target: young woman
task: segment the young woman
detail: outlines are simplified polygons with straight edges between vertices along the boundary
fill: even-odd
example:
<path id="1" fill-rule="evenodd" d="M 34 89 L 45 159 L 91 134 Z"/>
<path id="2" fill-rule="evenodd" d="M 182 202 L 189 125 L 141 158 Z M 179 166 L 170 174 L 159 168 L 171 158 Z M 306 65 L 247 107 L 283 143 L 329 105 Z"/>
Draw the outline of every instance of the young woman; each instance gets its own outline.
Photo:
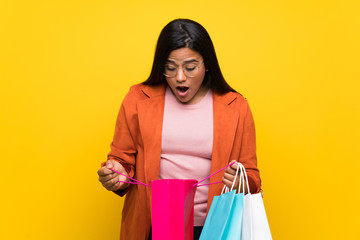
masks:
<path id="1" fill-rule="evenodd" d="M 121 106 L 117 119 L 115 132 L 108 159 L 98 171 L 100 181 L 106 189 L 126 197 L 123 210 L 121 232 L 121 239 L 143 240 L 150 238 L 151 224 L 151 189 L 141 185 L 129 185 L 118 181 L 129 181 L 126 177 L 113 172 L 110 168 L 146 183 L 152 180 L 163 179 L 203 179 L 233 161 L 241 162 L 246 168 L 251 193 L 260 192 L 261 182 L 257 165 L 254 122 L 247 100 L 227 84 L 221 72 L 213 45 L 208 33 L 199 23 L 186 19 L 177 19 L 167 24 L 161 32 L 158 40 L 151 74 L 145 82 L 131 87 Z M 221 183 L 198 188 L 195 196 L 194 219 L 194 240 L 199 236 L 213 197 L 220 194 L 222 188 Z M 210 178 L 210 182 L 222 181 L 226 186 L 231 186 L 235 175 L 235 165 L 234 168 L 228 167 L 223 174 L 217 174 Z"/>

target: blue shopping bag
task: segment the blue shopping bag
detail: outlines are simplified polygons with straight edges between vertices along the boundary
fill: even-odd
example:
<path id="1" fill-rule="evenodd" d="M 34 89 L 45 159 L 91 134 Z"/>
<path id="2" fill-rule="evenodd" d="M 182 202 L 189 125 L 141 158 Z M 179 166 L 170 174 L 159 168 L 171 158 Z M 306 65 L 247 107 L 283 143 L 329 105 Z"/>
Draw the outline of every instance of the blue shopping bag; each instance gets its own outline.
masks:
<path id="1" fill-rule="evenodd" d="M 221 239 L 223 233 L 226 227 L 226 224 L 230 215 L 235 196 L 235 190 L 230 192 L 223 194 L 219 196 L 214 196 L 210 209 L 200 236 L 199 240 L 210 240 L 214 239 L 218 240 Z"/>
<path id="2" fill-rule="evenodd" d="M 212 203 L 201 234 L 200 236 L 200 240 L 237 240 L 241 239 L 242 226 L 243 212 L 244 198 L 244 194 L 240 193 L 236 194 L 236 190 L 232 190 L 233 186 L 230 190 L 224 186 L 221 196 L 214 196 Z M 241 167 L 238 167 L 235 179 L 238 175 L 238 171 Z M 227 193 L 223 193 L 225 188 Z M 242 177 L 241 173 L 240 180 Z"/>
<path id="3" fill-rule="evenodd" d="M 241 240 L 241 233 L 243 218 L 244 195 L 245 194 L 241 193 L 240 193 L 235 195 L 235 197 L 228 221 L 226 227 L 224 231 L 221 239 L 225 239 L 230 240 L 234 239 L 235 240 Z"/>
<path id="4" fill-rule="evenodd" d="M 244 197 L 243 193 L 236 194 L 236 190 L 235 190 L 222 194 L 219 196 L 214 196 L 210 209 L 203 228 L 200 238 L 200 240 L 220 240 L 224 239 L 229 240 L 235 239 L 237 240 L 241 239 L 242 219 Z"/>

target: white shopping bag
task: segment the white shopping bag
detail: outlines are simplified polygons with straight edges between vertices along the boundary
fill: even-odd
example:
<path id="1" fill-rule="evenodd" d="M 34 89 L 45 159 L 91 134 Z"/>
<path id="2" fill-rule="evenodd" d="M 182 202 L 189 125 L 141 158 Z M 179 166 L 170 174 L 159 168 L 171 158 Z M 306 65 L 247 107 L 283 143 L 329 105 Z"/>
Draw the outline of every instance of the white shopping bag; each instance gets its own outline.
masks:
<path id="1" fill-rule="evenodd" d="M 269 226 L 261 193 L 251 194 L 250 191 L 246 172 L 244 167 L 240 162 L 239 164 L 243 172 L 242 176 L 245 176 L 239 181 L 244 181 L 246 178 L 246 187 L 243 183 L 243 192 L 245 192 L 245 186 L 249 192 L 244 197 L 243 220 L 242 231 L 242 235 L 241 240 L 272 240 L 272 238 Z M 241 182 L 239 185 L 241 186 Z"/>

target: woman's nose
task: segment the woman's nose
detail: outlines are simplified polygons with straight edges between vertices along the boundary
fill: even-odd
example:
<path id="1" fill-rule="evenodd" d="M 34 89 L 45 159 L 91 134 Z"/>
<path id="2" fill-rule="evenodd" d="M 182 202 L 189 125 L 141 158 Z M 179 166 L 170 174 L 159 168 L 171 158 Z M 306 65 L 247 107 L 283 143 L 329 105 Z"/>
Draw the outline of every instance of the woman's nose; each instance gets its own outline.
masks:
<path id="1" fill-rule="evenodd" d="M 182 68 L 178 69 L 176 76 L 176 80 L 179 82 L 182 82 L 186 80 L 186 75 L 185 75 L 183 70 L 181 69 Z"/>

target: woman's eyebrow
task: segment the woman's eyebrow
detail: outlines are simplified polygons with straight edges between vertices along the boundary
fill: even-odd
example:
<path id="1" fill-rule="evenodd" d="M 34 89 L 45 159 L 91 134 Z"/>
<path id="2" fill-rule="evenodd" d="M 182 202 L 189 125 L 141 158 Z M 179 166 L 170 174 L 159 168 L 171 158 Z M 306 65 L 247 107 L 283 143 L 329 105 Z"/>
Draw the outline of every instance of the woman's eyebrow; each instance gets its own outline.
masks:
<path id="1" fill-rule="evenodd" d="M 187 63 L 198 62 L 199 62 L 199 61 L 195 59 L 191 59 L 191 60 L 184 61 L 185 65 Z M 172 60 L 168 59 L 165 61 L 168 62 L 176 64 L 176 62 Z"/>
<path id="2" fill-rule="evenodd" d="M 190 60 L 184 61 L 184 63 L 189 63 L 196 62 L 200 62 L 198 60 L 194 59 Z"/>

